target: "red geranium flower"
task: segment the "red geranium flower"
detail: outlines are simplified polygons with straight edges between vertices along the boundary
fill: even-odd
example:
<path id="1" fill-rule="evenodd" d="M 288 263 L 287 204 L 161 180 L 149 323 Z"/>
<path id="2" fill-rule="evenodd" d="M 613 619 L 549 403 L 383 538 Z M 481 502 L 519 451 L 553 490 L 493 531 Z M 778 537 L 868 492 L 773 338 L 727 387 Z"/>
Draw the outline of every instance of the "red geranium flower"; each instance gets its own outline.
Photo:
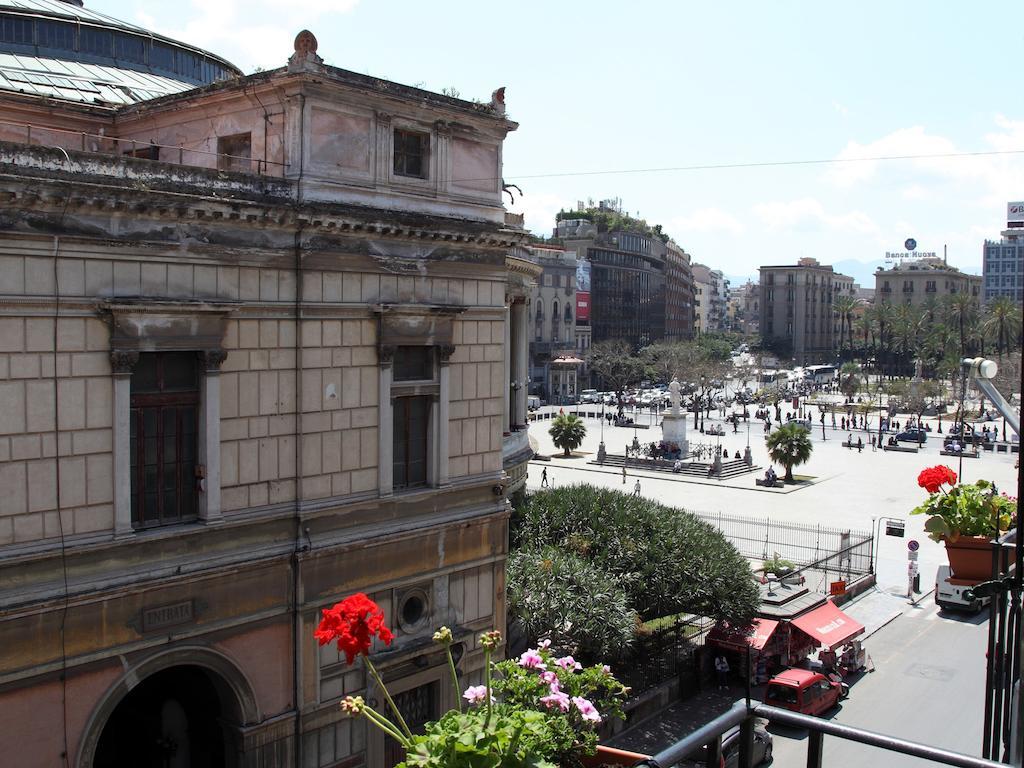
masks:
<path id="1" fill-rule="evenodd" d="M 356 593 L 330 608 L 322 611 L 323 617 L 314 635 L 321 646 L 336 640 L 339 650 L 344 651 L 348 665 L 352 663 L 357 655 L 367 655 L 374 636 L 379 637 L 387 646 L 392 642 L 393 634 L 385 625 L 383 613 L 377 604 L 362 593 Z"/>
<path id="2" fill-rule="evenodd" d="M 918 485 L 931 493 L 937 492 L 943 484 L 954 485 L 957 481 L 957 474 L 949 467 L 942 465 L 938 465 L 922 470 L 918 477 Z"/>

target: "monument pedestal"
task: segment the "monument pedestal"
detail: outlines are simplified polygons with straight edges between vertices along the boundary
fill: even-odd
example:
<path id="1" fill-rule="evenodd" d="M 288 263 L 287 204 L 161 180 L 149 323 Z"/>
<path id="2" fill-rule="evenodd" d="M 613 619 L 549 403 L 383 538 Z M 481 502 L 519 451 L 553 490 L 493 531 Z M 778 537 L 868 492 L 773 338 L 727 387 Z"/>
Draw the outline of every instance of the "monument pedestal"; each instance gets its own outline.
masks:
<path id="1" fill-rule="evenodd" d="M 684 457 L 689 455 L 688 444 L 686 434 L 686 418 L 683 414 L 675 415 L 667 413 L 663 416 L 662 426 L 663 440 L 668 443 L 674 443 L 678 445 Z"/>

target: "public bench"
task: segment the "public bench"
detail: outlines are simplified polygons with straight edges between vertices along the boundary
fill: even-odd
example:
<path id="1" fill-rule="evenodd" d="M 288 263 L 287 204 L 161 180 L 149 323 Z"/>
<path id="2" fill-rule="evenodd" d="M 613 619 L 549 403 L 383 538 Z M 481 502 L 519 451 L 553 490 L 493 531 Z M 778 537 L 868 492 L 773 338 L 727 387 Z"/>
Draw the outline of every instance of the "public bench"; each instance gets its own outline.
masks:
<path id="1" fill-rule="evenodd" d="M 784 484 L 781 480 L 777 479 L 771 484 L 766 480 L 762 478 L 756 478 L 755 483 L 757 487 L 783 488 Z"/>
<path id="2" fill-rule="evenodd" d="M 915 454 L 919 452 L 919 448 L 915 446 L 914 447 L 908 446 L 883 444 L 883 450 L 885 451 L 902 452 Z"/>
<path id="3" fill-rule="evenodd" d="M 979 451 L 951 451 L 943 449 L 940 453 L 940 455 L 950 457 L 979 458 Z"/>

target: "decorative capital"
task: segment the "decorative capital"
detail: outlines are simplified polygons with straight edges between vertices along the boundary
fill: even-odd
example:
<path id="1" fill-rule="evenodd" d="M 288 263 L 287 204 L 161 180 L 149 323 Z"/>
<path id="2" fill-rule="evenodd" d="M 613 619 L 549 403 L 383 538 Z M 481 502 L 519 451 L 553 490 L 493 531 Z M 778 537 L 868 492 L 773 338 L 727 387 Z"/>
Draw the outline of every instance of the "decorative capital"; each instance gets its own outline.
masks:
<path id="1" fill-rule="evenodd" d="M 379 345 L 378 352 L 379 365 L 384 366 L 392 366 L 396 350 L 396 345 Z"/>
<path id="2" fill-rule="evenodd" d="M 434 124 L 435 132 L 440 136 L 451 136 L 451 127 L 449 122 L 444 120 L 437 120 Z"/>
<path id="3" fill-rule="evenodd" d="M 392 119 L 392 114 L 381 111 L 375 111 L 375 117 L 378 124 L 384 126 L 390 126 Z"/>
<path id="4" fill-rule="evenodd" d="M 228 355 L 227 351 L 223 349 L 217 348 L 218 349 L 204 350 L 201 354 L 204 367 L 207 372 L 219 372 L 221 366 L 226 359 Z"/>
<path id="5" fill-rule="evenodd" d="M 110 357 L 112 369 L 115 375 L 131 375 L 135 366 L 139 360 L 140 352 L 132 350 L 111 350 Z"/>
<path id="6" fill-rule="evenodd" d="M 438 346 L 438 352 L 441 364 L 448 364 L 452 355 L 455 353 L 455 346 L 450 344 L 443 344 Z"/>

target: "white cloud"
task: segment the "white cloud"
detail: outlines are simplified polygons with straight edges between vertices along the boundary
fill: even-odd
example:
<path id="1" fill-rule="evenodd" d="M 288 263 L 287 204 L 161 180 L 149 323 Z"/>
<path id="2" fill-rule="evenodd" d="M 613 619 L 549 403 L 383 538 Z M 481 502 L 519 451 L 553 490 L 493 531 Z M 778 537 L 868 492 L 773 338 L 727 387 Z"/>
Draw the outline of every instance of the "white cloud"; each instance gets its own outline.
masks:
<path id="1" fill-rule="evenodd" d="M 685 216 L 681 216 L 670 219 L 665 228 L 671 234 L 693 232 L 730 232 L 734 234 L 741 234 L 745 229 L 744 225 L 736 218 L 730 214 L 718 208 L 701 208 Z"/>
<path id="2" fill-rule="evenodd" d="M 546 193 L 531 193 L 527 191 L 522 197 L 516 194 L 514 205 L 509 205 L 508 196 L 504 196 L 506 210 L 512 213 L 525 214 L 525 228 L 537 235 L 550 237 L 555 224 L 555 217 L 558 211 L 573 206 L 564 196 Z"/>
<path id="3" fill-rule="evenodd" d="M 867 159 L 878 157 L 902 157 L 912 155 L 953 153 L 957 150 L 950 140 L 940 136 L 929 136 L 921 125 L 908 128 L 900 129 L 867 144 L 851 141 L 846 146 L 835 158 L 840 161 L 829 168 L 828 177 L 839 186 L 847 187 L 874 178 L 881 161 Z"/>
<path id="4" fill-rule="evenodd" d="M 803 198 L 795 200 L 766 202 L 755 204 L 752 209 L 754 213 L 764 224 L 767 230 L 775 232 L 790 230 L 814 230 L 827 229 L 865 234 L 877 234 L 880 228 L 867 214 L 856 210 L 840 214 L 828 213 L 819 201 L 811 198 Z"/>
<path id="5" fill-rule="evenodd" d="M 284 66 L 293 49 L 292 43 L 296 34 L 307 27 L 316 33 L 316 22 L 324 16 L 349 13 L 358 5 L 359 0 L 305 0 L 299 4 L 291 0 L 227 0 L 190 0 L 188 12 L 179 10 L 172 15 L 161 10 L 157 15 L 140 11 L 135 16 L 142 26 L 172 38 L 184 41 L 223 56 L 248 72 L 257 67 L 268 69 Z"/>

